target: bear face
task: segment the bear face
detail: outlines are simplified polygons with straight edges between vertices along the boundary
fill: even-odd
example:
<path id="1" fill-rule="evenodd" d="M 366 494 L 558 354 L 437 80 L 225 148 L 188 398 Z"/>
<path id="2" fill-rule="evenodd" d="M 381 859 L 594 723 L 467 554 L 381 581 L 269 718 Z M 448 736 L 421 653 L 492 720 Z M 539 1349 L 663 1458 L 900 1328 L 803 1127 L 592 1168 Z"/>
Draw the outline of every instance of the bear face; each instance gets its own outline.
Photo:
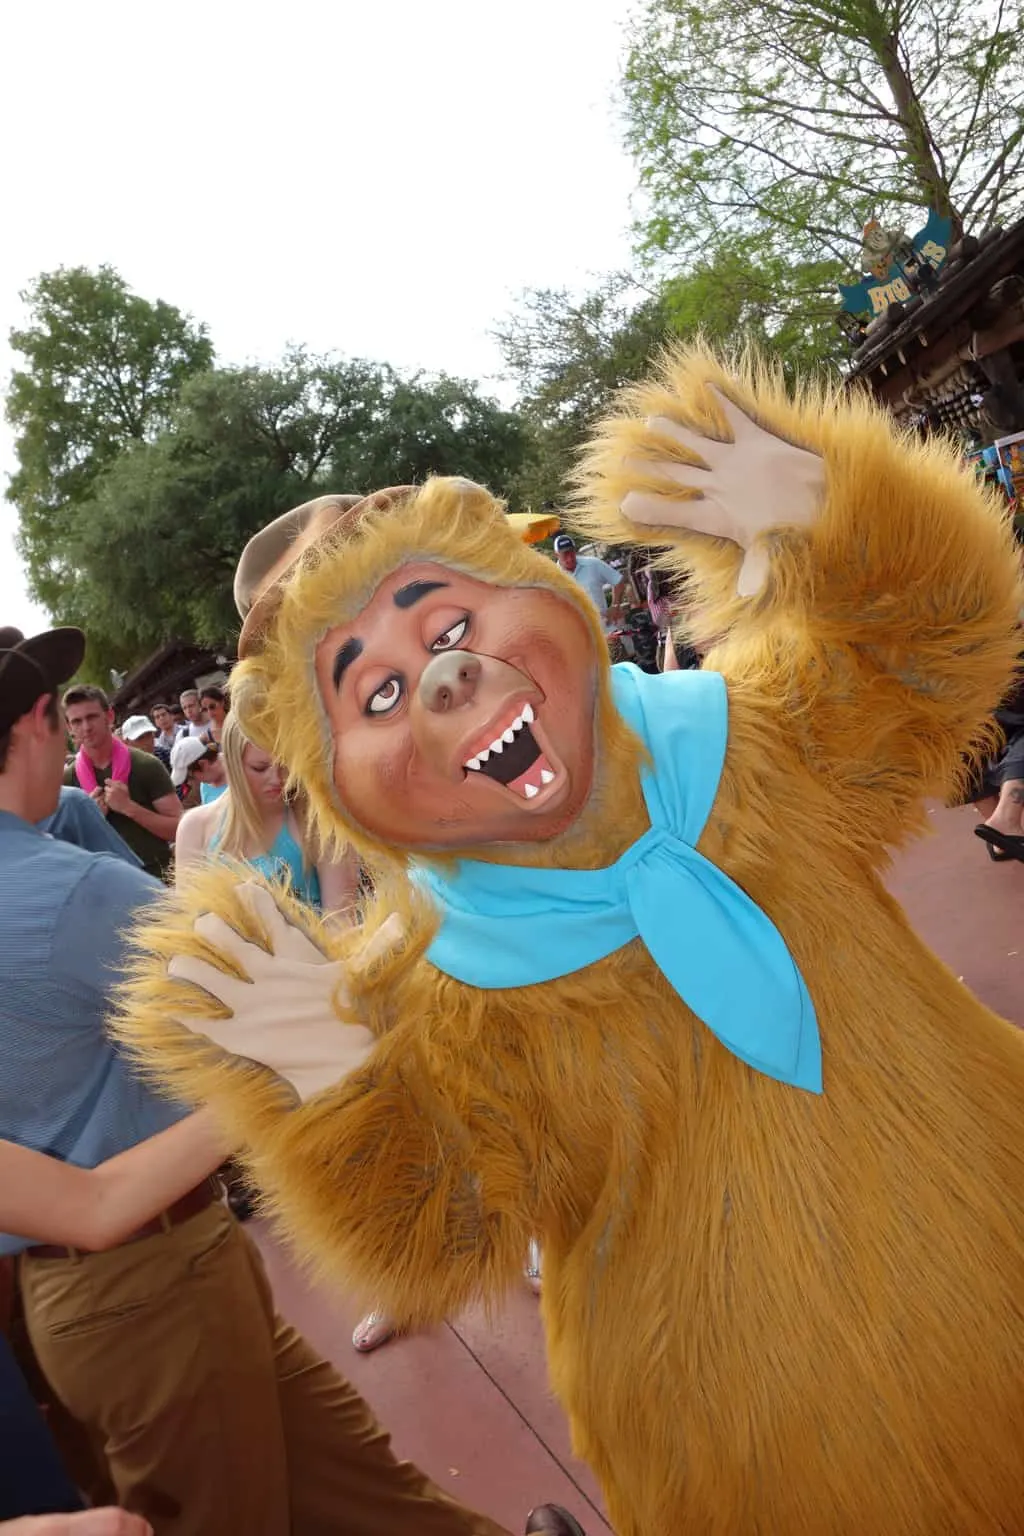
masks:
<path id="1" fill-rule="evenodd" d="M 577 610 L 552 589 L 497 587 L 433 561 L 409 563 L 386 577 L 354 619 L 327 631 L 315 649 L 315 677 L 329 731 L 335 789 L 350 815 L 370 834 L 409 850 L 479 843 L 544 841 L 560 834 L 576 820 L 587 800 L 593 780 L 597 665 L 591 632 Z"/>

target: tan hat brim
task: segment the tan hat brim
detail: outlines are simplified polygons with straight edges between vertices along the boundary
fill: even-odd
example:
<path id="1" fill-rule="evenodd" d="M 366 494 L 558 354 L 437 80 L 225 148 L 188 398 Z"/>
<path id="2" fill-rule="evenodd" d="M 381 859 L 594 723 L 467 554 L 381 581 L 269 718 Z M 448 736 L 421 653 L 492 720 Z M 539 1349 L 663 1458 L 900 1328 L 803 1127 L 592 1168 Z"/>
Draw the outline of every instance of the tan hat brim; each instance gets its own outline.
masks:
<path id="1" fill-rule="evenodd" d="M 238 645 L 240 660 L 259 651 L 262 637 L 280 604 L 283 583 L 308 553 L 323 550 L 331 540 L 342 540 L 368 510 L 381 510 L 416 493 L 413 486 L 390 487 L 365 497 L 350 495 L 320 498 L 283 515 L 252 538 L 244 550 L 235 576 L 234 591 L 236 604 L 243 619 Z"/>

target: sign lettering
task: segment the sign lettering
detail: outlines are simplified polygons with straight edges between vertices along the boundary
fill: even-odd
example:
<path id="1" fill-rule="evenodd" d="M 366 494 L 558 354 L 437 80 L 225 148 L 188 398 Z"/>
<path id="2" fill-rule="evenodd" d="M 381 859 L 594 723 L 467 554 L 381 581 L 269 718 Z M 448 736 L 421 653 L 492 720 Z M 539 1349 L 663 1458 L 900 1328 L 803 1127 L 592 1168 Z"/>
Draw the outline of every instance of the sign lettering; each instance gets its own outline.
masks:
<path id="1" fill-rule="evenodd" d="M 884 314 L 890 303 L 909 299 L 912 293 L 901 260 L 894 260 L 882 279 L 866 278 L 856 285 L 839 285 L 845 311 L 855 316 L 868 315 L 874 318 Z M 931 211 L 926 226 L 910 242 L 915 260 L 929 264 L 937 272 L 947 258 L 952 227 L 950 219 Z"/>
<path id="2" fill-rule="evenodd" d="M 878 285 L 868 290 L 873 314 L 878 315 L 884 313 L 891 302 L 904 301 L 910 297 L 911 291 L 904 278 L 896 278 L 883 285 Z"/>

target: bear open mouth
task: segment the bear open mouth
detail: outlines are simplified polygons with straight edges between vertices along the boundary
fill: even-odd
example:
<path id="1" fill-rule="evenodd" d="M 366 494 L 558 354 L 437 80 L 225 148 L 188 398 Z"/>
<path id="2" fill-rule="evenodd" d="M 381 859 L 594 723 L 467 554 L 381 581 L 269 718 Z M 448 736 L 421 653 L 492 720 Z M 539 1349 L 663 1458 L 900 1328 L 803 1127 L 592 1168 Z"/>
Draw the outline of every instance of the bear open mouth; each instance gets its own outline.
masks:
<path id="1" fill-rule="evenodd" d="M 553 781 L 556 775 L 531 729 L 534 716 L 533 708 L 527 702 L 505 728 L 489 745 L 463 765 L 468 773 L 481 773 L 528 799 L 532 799 Z"/>

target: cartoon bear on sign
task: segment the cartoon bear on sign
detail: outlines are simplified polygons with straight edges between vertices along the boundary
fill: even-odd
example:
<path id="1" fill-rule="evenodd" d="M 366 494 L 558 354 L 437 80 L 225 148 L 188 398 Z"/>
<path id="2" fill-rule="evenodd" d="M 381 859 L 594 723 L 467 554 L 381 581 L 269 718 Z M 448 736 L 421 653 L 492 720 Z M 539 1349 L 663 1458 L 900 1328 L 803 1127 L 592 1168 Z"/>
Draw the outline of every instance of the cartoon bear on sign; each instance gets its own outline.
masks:
<path id="1" fill-rule="evenodd" d="M 925 797 L 949 791 L 1014 671 L 1020 590 L 1008 526 L 942 447 L 903 439 L 870 403 L 809 390 L 793 399 L 767 370 L 728 368 L 700 349 L 674 355 L 655 381 L 630 393 L 594 437 L 581 470 L 580 530 L 616 542 L 647 542 L 688 573 L 705 670 L 652 677 L 609 664 L 598 618 L 573 581 L 513 535 L 487 491 L 457 480 L 303 508 L 258 535 L 239 568 L 245 621 L 232 693 L 245 729 L 308 793 L 322 836 L 352 842 L 381 872 L 363 932 L 347 938 L 315 927 L 293 903 L 228 870 L 208 870 L 143 921 L 118 1028 L 129 1048 L 178 1096 L 214 1105 L 246 1142 L 251 1170 L 301 1251 L 405 1320 L 428 1323 L 511 1284 L 533 1233 L 545 1252 L 543 1312 L 552 1382 L 604 1490 L 617 1536 L 831 1536 L 1024 1532 L 1024 1040 L 974 998 L 917 938 L 881 881 L 890 850 L 921 830 Z"/>

